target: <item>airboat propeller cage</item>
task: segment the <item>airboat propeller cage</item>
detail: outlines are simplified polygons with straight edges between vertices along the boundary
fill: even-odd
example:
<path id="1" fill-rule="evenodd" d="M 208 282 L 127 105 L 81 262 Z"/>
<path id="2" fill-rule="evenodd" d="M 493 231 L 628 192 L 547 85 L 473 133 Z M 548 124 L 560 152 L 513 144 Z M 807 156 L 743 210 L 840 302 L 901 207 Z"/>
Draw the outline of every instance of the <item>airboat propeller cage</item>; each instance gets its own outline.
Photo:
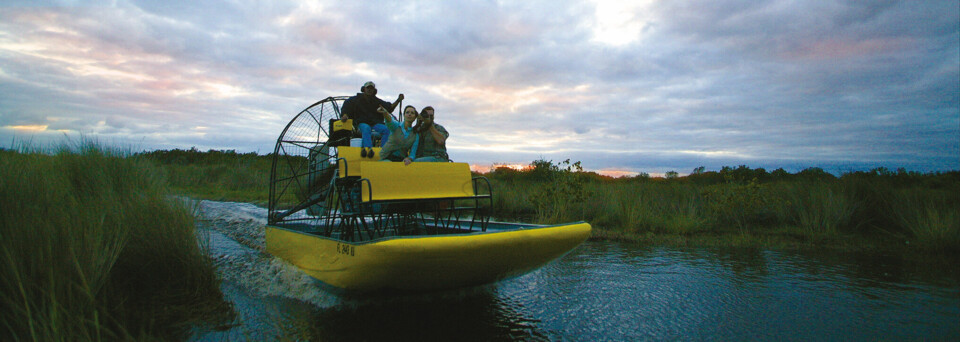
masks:
<path id="1" fill-rule="evenodd" d="M 428 219 L 441 226 L 485 230 L 489 220 L 487 212 L 492 206 L 492 196 L 489 182 L 484 177 L 473 177 L 467 163 L 415 163 L 408 165 L 403 163 L 378 161 L 379 148 L 362 148 L 346 146 L 350 138 L 357 135 L 355 129 L 346 135 L 341 134 L 350 126 L 340 122 L 340 108 L 346 97 L 329 97 L 310 106 L 294 117 L 277 140 L 271 172 L 268 225 L 305 224 L 321 227 L 325 236 L 338 236 L 351 242 L 385 236 L 387 230 L 398 233 L 412 225 L 424 225 Z"/>
<path id="2" fill-rule="evenodd" d="M 335 155 L 332 150 L 336 141 L 331 141 L 332 120 L 339 120 L 342 103 L 349 97 L 342 96 L 327 98 L 310 105 L 295 116 L 284 128 L 275 145 L 271 170 L 268 209 L 268 222 L 272 224 L 285 220 L 295 219 L 297 214 L 321 201 L 320 191 L 328 186 L 335 170 Z"/>

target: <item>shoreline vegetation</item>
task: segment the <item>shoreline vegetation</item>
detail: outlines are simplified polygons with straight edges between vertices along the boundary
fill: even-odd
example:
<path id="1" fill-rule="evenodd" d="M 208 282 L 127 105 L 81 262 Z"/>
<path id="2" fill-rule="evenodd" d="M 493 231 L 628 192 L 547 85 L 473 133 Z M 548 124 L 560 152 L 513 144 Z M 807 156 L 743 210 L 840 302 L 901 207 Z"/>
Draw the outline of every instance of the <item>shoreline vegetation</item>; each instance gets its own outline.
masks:
<path id="1" fill-rule="evenodd" d="M 583 172 L 578 163 L 536 160 L 525 170 L 498 168 L 485 175 L 501 189 L 498 201 L 512 202 L 494 205 L 515 215 L 530 213 L 540 223 L 555 223 L 573 220 L 585 220 L 595 225 L 596 238 L 679 246 L 718 246 L 793 248 L 829 248 L 843 250 L 904 250 L 936 255 L 958 255 L 960 247 L 960 171 L 923 174 L 902 169 L 895 171 L 879 168 L 864 172 L 850 172 L 837 177 L 818 168 L 809 168 L 792 175 L 782 169 L 769 172 L 744 166 L 725 167 L 718 171 L 707 171 L 701 166 L 683 178 L 669 171 L 666 178 L 650 178 L 644 174 L 629 178 L 610 178 L 590 172 Z"/>
<path id="2" fill-rule="evenodd" d="M 226 151 L 171 150 L 135 153 L 112 150 L 87 141 L 50 150 L 20 148 L 0 151 L 0 314 L 0 340 L 70 340 L 185 339 L 196 325 L 217 325 L 231 320 L 234 313 L 220 291 L 218 277 L 194 223 L 196 208 L 177 197 L 266 204 L 272 157 Z M 960 171 L 926 174 L 881 168 L 835 176 L 814 167 L 792 174 L 780 169 L 771 172 L 740 166 L 707 172 L 702 166 L 685 177 L 670 171 L 664 179 L 646 176 L 613 178 L 582 170 L 579 162 L 535 160 L 524 170 L 497 168 L 483 175 L 492 183 L 494 194 L 493 212 L 498 219 L 547 224 L 585 220 L 594 226 L 593 238 L 662 246 L 823 249 L 892 252 L 936 260 L 956 260 L 960 250 Z"/>
<path id="3" fill-rule="evenodd" d="M 109 150 L 90 142 L 81 142 L 75 147 L 65 146 L 45 151 L 22 148 L 18 151 L 0 150 L 0 303 L 0 341 L 182 340 L 188 338 L 192 328 L 199 325 L 213 325 L 232 320 L 232 305 L 224 301 L 218 278 L 203 239 L 198 239 L 193 205 L 172 197 L 156 164 L 125 152 Z"/>
<path id="4" fill-rule="evenodd" d="M 522 170 L 500 167 L 486 173 L 474 173 L 490 179 L 494 193 L 493 212 L 498 219 L 547 224 L 584 220 L 594 225 L 593 239 L 679 246 L 718 246 L 789 248 L 829 248 L 843 250 L 900 250 L 935 255 L 959 255 L 960 249 L 960 171 L 922 173 L 881 168 L 846 173 L 838 177 L 815 167 L 792 173 L 779 169 L 770 172 L 745 166 L 725 167 L 718 171 L 708 171 L 700 166 L 684 177 L 669 171 L 663 179 L 643 175 L 615 178 L 581 170 L 580 162 L 536 160 Z M 211 150 L 204 152 L 192 149 L 147 152 L 137 156 L 156 162 L 175 193 L 196 198 L 266 205 L 272 156 Z"/>

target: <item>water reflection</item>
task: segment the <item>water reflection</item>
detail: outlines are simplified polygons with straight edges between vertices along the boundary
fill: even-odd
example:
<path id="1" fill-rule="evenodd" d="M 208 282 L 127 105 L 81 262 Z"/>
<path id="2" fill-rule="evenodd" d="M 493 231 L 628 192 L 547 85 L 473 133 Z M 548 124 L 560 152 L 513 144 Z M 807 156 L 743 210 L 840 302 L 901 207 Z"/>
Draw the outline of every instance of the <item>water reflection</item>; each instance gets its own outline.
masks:
<path id="1" fill-rule="evenodd" d="M 352 340 L 456 340 L 479 341 L 502 340 L 548 340 L 547 335 L 537 325 L 538 321 L 522 315 L 522 305 L 510 298 L 500 295 L 495 285 L 437 293 L 399 296 L 345 297 L 324 292 L 311 280 L 296 275 L 294 271 L 268 255 L 240 244 L 217 231 L 206 231 L 215 260 L 223 278 L 222 290 L 237 310 L 237 321 L 219 329 L 204 327 L 195 329 L 193 340 L 209 341 L 230 340 L 325 340 L 333 339 Z"/>
<path id="2" fill-rule="evenodd" d="M 562 336 L 591 339 L 628 338 L 683 339 L 693 338 L 756 339 L 820 339 L 825 338 L 881 339 L 960 338 L 960 300 L 955 271 L 924 272 L 910 258 L 876 259 L 833 253 L 802 253 L 767 251 L 754 249 L 679 249 L 636 247 L 599 242 L 585 245 L 572 255 L 517 283 L 502 284 L 504 290 L 514 289 L 513 295 L 530 301 L 527 305 L 546 317 L 561 316 L 563 320 L 544 318 L 541 326 Z M 523 283 L 546 284 L 552 294 L 576 294 L 563 301 L 553 300 L 541 290 L 523 293 Z M 896 273 L 889 272 L 890 267 L 907 268 Z M 579 274 L 572 277 L 569 270 L 574 270 Z"/>
<path id="3" fill-rule="evenodd" d="M 274 296 L 260 297 L 228 284 L 230 298 L 235 303 L 240 317 L 232 328 L 224 331 L 198 331 L 192 339 L 204 341 L 237 340 L 272 340 L 417 341 L 432 340 L 445 341 L 550 340 L 549 335 L 538 326 L 539 321 L 524 315 L 522 305 L 499 295 L 493 286 L 439 294 L 357 300 L 345 299 L 330 307 L 320 307 L 300 301 Z"/>
<path id="4" fill-rule="evenodd" d="M 399 297 L 342 298 L 318 304 L 283 296 L 260 296 L 246 288 L 247 295 L 232 299 L 242 311 L 241 328 L 216 336 L 245 339 L 348 340 L 516 340 L 754 339 L 952 339 L 960 337 L 960 329 L 955 324 L 960 314 L 960 300 L 956 286 L 945 287 L 914 281 L 896 282 L 850 259 L 755 250 L 676 250 L 590 242 L 557 262 L 525 276 L 490 286 L 451 292 Z"/>
<path id="5" fill-rule="evenodd" d="M 210 234 L 216 262 L 225 280 L 224 291 L 239 310 L 236 326 L 224 331 L 198 332 L 193 339 L 202 340 L 538 340 L 745 340 L 820 340 L 824 339 L 885 340 L 960 340 L 960 286 L 955 259 L 922 260 L 901 254 L 774 251 L 759 249 L 703 248 L 670 248 L 589 241 L 561 259 L 527 275 L 489 286 L 450 292 L 396 297 L 346 298 L 321 291 L 298 271 L 257 250 L 234 242 L 224 235 Z M 211 229 L 229 229 L 245 220 L 210 223 Z"/>
<path id="6" fill-rule="evenodd" d="M 365 300 L 361 302 L 349 302 L 332 308 L 316 310 L 306 317 L 285 322 L 284 335 L 300 339 L 323 340 L 420 341 L 428 340 L 447 341 L 453 340 L 478 341 L 507 340 L 546 340 L 547 336 L 537 325 L 538 321 L 524 316 L 522 306 L 498 295 L 492 287 L 451 293 Z"/>

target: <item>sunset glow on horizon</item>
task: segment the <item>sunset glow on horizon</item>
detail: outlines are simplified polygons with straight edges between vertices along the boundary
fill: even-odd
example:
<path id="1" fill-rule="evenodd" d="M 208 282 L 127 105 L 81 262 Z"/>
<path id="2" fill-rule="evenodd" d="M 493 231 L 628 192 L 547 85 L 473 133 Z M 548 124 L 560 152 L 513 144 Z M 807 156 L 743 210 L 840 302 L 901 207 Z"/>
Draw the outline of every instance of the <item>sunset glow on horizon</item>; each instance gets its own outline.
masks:
<path id="1" fill-rule="evenodd" d="M 703 165 L 708 171 L 738 165 L 795 171 L 814 166 L 836 173 L 882 167 L 926 171 L 960 170 L 960 10 L 954 1 L 894 2 L 872 1 L 780 1 L 703 3 L 686 1 L 435 2 L 399 1 L 348 4 L 331 1 L 192 3 L 122 1 L 7 1 L 0 9 L 0 148 L 22 141 L 45 143 L 81 135 L 144 149 L 215 149 L 270 153 L 281 131 L 294 115 L 321 98 L 356 94 L 365 80 L 377 82 L 381 99 L 392 101 L 403 92 L 405 105 L 436 107 L 437 121 L 449 130 L 448 151 L 453 160 L 470 163 L 473 170 L 488 170 L 496 163 L 522 169 L 535 160 L 580 160 L 584 169 L 613 177 L 688 171 Z"/>

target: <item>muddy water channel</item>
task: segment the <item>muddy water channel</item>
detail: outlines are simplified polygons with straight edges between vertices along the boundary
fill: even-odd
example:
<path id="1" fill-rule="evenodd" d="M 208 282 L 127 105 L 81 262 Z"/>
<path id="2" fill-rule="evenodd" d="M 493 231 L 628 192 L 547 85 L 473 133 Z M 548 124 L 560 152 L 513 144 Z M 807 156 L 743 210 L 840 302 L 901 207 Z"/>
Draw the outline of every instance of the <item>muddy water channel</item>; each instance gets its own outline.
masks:
<path id="1" fill-rule="evenodd" d="M 196 328 L 193 341 L 288 339 L 311 340 L 586 340 L 905 340 L 960 340 L 960 266 L 928 264 L 898 255 L 850 253 L 819 253 L 749 249 L 693 248 L 683 249 L 589 241 L 563 258 L 525 276 L 482 287 L 422 295 L 343 297 L 325 292 L 295 268 L 262 252 L 265 209 L 248 204 L 202 201 L 199 228 L 211 246 L 211 254 L 224 280 L 222 289 L 237 311 L 235 323 L 218 329 Z"/>

